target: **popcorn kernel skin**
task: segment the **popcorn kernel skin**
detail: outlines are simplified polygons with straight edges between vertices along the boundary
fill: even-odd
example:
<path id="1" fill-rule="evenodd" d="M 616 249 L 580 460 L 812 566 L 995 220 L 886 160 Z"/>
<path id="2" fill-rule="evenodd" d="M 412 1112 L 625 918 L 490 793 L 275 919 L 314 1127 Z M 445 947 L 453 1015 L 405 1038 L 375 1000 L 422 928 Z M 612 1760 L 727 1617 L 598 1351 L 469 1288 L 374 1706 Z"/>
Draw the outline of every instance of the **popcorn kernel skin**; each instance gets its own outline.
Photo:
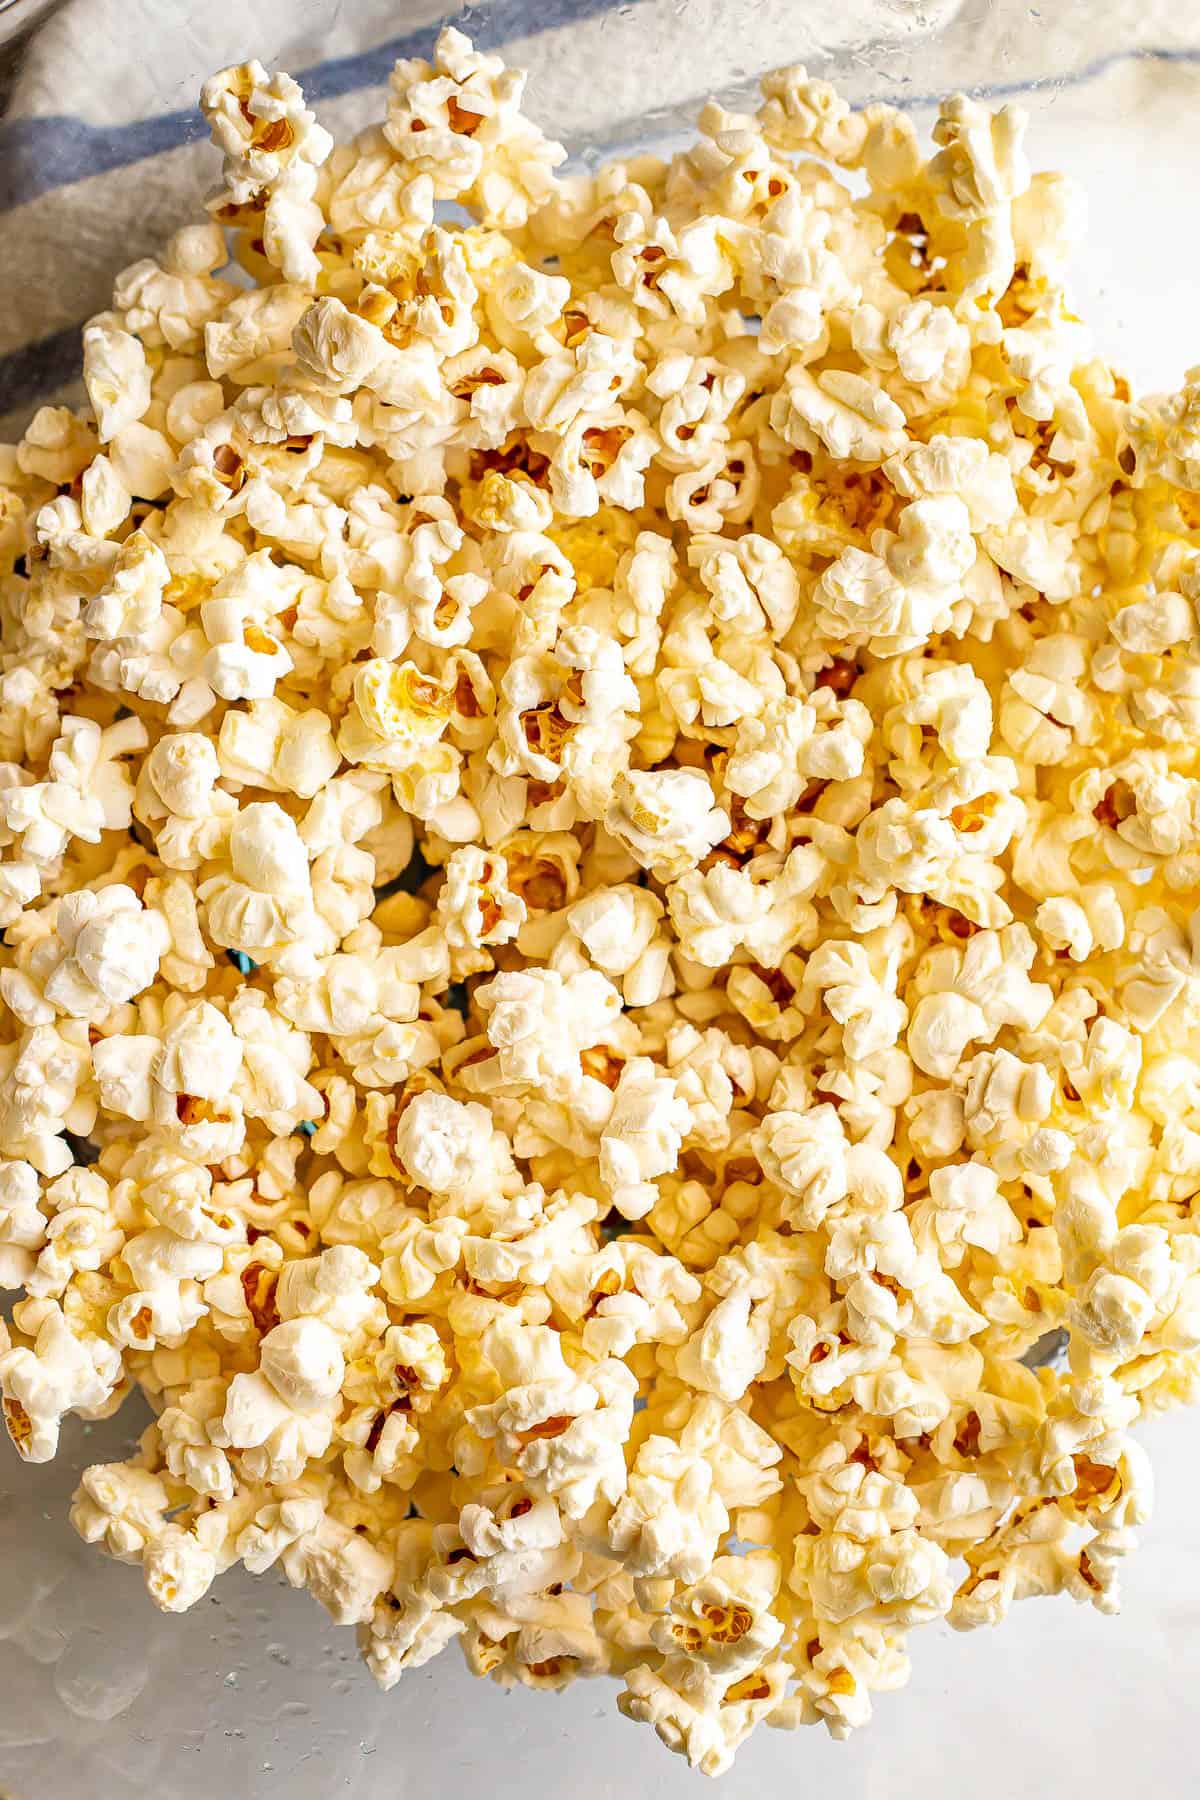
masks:
<path id="1" fill-rule="evenodd" d="M 1200 382 L 1138 399 L 1091 347 L 1063 287 L 1077 208 L 1064 178 L 1028 168 L 1020 110 L 957 97 L 940 107 L 927 155 L 902 114 L 850 106 L 798 67 L 769 74 L 753 116 L 703 109 L 690 150 L 559 180 L 564 153 L 521 111 L 524 77 L 447 28 L 431 60 L 396 65 L 379 130 L 336 148 L 291 77 L 251 61 L 214 74 L 201 96 L 222 169 L 204 217 L 117 276 L 112 307 L 83 330 L 85 408 L 42 407 L 0 473 L 0 1219 L 0 1281 L 18 1296 L 0 1336 L 3 1418 L 23 1460 L 51 1458 L 66 1414 L 103 1415 L 137 1384 L 157 1415 L 136 1459 L 86 1470 L 70 1511 L 81 1537 L 141 1569 L 154 1604 L 184 1611 L 234 1562 L 311 1589 L 387 1687 L 459 1638 L 472 1672 L 537 1688 L 619 1671 L 619 1708 L 713 1775 L 762 1719 L 849 1733 L 902 1678 L 911 1627 L 999 1623 L 1016 1597 L 1062 1592 L 1108 1613 L 1152 1492 L 1137 1417 L 1195 1393 L 1200 1357 L 1193 1194 L 1200 1093 L 1187 1025 L 1200 999 L 1192 894 L 1200 878 L 1199 706 Z M 225 279 L 227 224 L 249 285 Z"/>

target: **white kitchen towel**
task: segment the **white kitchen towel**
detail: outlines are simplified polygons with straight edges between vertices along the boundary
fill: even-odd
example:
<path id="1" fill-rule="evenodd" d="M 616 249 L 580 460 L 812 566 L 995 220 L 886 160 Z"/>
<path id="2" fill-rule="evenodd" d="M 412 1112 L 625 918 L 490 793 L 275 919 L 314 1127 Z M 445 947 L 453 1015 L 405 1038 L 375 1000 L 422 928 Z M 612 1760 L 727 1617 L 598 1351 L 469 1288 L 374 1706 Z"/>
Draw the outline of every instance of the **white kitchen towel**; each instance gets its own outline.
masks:
<path id="1" fill-rule="evenodd" d="M 855 102 L 882 96 L 917 107 L 953 86 L 1006 94 L 1027 91 L 1051 105 L 1086 87 L 1088 119 L 1145 129 L 1145 62 L 1200 71 L 1200 27 L 1172 0 L 1047 0 L 1046 10 L 1002 0 L 684 0 L 495 0 L 452 12 L 435 0 L 68 0 L 30 36 L 17 58 L 0 131 L 0 205 L 5 215 L 0 277 L 0 437 L 10 438 L 44 399 L 77 396 L 80 323 L 109 302 L 113 276 L 136 257 L 153 253 L 181 220 L 196 213 L 218 167 L 195 102 L 200 83 L 213 69 L 253 56 L 295 74 L 334 135 L 348 135 L 381 111 L 388 70 L 397 57 L 427 54 L 446 19 L 532 73 L 528 109 L 575 153 L 677 135 L 708 91 L 748 98 L 759 75 L 779 63 L 801 60 L 837 80 Z"/>

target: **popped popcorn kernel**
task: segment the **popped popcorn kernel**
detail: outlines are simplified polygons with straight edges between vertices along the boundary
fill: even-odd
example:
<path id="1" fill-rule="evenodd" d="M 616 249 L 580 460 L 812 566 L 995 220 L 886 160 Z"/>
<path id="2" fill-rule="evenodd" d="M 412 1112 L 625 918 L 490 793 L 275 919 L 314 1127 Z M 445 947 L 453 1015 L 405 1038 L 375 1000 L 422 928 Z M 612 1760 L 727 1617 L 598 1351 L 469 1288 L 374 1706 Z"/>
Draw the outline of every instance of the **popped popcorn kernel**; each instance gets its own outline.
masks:
<path id="1" fill-rule="evenodd" d="M 80 1537 L 140 1569 L 157 1607 L 185 1611 L 235 1562 L 310 1589 L 386 1688 L 457 1640 L 473 1673 L 539 1689 L 612 1672 L 620 1707 L 705 1773 L 720 1774 L 758 1722 L 855 1730 L 905 1677 L 911 1628 L 998 1622 L 1014 1599 L 1060 1592 L 1109 1613 L 1151 1489 L 1133 1426 L 1196 1388 L 1200 1342 L 1197 1258 L 1200 809 L 1200 377 L 1141 400 L 1095 355 L 1063 289 L 1076 208 L 1063 178 L 1029 171 L 1021 110 L 957 96 L 938 110 L 931 154 L 893 108 L 852 106 L 799 67 L 769 75 L 756 113 L 705 106 L 692 147 L 559 178 L 564 152 L 523 113 L 524 77 L 447 27 L 430 57 L 396 64 L 381 122 L 336 145 L 291 77 L 250 60 L 214 75 L 200 100 L 223 165 L 204 217 L 117 275 L 112 305 L 83 328 L 84 409 L 44 406 L 0 462 L 0 1289 L 0 1409 L 22 1460 L 52 1458 L 65 1416 L 104 1417 L 137 1385 L 156 1415 L 130 1459 L 85 1470 L 70 1511 Z"/>

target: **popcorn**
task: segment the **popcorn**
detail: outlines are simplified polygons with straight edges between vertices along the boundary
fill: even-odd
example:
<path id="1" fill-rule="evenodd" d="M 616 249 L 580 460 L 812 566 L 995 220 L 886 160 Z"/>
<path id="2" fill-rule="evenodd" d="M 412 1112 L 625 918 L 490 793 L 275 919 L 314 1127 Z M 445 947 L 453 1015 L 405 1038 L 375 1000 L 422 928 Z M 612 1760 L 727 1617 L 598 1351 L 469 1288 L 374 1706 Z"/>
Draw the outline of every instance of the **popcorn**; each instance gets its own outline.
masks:
<path id="1" fill-rule="evenodd" d="M 0 1353 L 0 1390 L 5 1423 L 18 1453 L 29 1462 L 48 1462 L 57 1451 L 62 1417 L 68 1412 L 100 1412 L 122 1377 L 121 1351 L 96 1333 L 73 1331 L 57 1302 L 27 1302 L 18 1325 L 18 1340 Z M 29 1319 L 27 1309 L 41 1305 L 45 1308 Z"/>
<path id="2" fill-rule="evenodd" d="M 168 1526 L 147 1544 L 142 1561 L 149 1596 L 162 1611 L 184 1612 L 197 1603 L 208 1590 L 218 1570 L 217 1558 L 192 1534 L 177 1527 Z"/>
<path id="3" fill-rule="evenodd" d="M 114 289 L 114 308 L 123 318 L 126 331 L 135 334 L 147 348 L 165 347 L 192 354 L 202 346 L 205 325 L 236 295 L 235 285 L 212 274 L 227 261 L 224 235 L 215 223 L 186 226 L 172 236 L 162 263 L 144 257 L 118 274 Z M 185 389 L 177 391 L 168 408 L 168 428 L 175 437 L 179 435 L 171 429 L 171 410 Z M 219 406 L 206 414 L 210 417 L 223 408 L 223 395 Z"/>
<path id="4" fill-rule="evenodd" d="M 997 1174 L 985 1164 L 971 1162 L 930 1171 L 928 1202 L 918 1202 L 911 1219 L 915 1243 L 933 1248 L 944 1267 L 957 1267 L 972 1246 L 996 1256 L 1004 1246 L 1019 1242 L 1019 1225 L 1000 1193 Z"/>
<path id="5" fill-rule="evenodd" d="M 689 1673 L 714 1686 L 722 1696 L 736 1681 L 764 1661 L 783 1637 L 783 1624 L 768 1611 L 779 1585 L 780 1571 L 771 1554 L 759 1551 L 744 1557 L 718 1557 L 704 1578 L 679 1591 L 651 1630 L 651 1642 L 668 1656 L 685 1658 L 692 1666 Z"/>
<path id="6" fill-rule="evenodd" d="M 599 1142 L 599 1174 L 611 1192 L 614 1206 L 627 1219 L 643 1218 L 654 1204 L 658 1194 L 652 1178 L 673 1169 L 690 1124 L 690 1110 L 671 1079 L 658 1075 L 650 1058 L 636 1058 L 624 1064 L 614 1093 L 613 1108 Z"/>
<path id="7" fill-rule="evenodd" d="M 319 1318 L 301 1317 L 284 1321 L 265 1336 L 260 1343 L 260 1369 L 277 1394 L 296 1410 L 307 1411 L 340 1394 L 345 1374 L 344 1360 L 337 1337 Z"/>
<path id="8" fill-rule="evenodd" d="M 477 990 L 477 1004 L 486 1019 L 487 1042 L 494 1048 L 495 1057 L 479 1064 L 480 1076 L 516 1089 L 538 1087 L 551 1094 L 576 1091 L 584 1080 L 580 1053 L 595 1046 L 618 1019 L 621 1009 L 620 994 L 599 971 L 581 971 L 564 978 L 555 971 L 532 969 L 502 973 Z"/>
<path id="9" fill-rule="evenodd" d="M 978 555 L 966 507 L 954 496 L 914 500 L 899 513 L 897 533 L 879 531 L 872 539 L 879 549 L 868 553 L 851 544 L 822 575 L 817 590 L 817 621 L 830 638 L 852 649 L 864 643 L 879 655 L 893 654 L 918 644 L 949 622 L 949 607 Z"/>
<path id="10" fill-rule="evenodd" d="M 605 828 L 628 848 L 637 861 L 661 880 L 669 880 L 694 866 L 729 831 L 729 816 L 715 805 L 708 779 L 697 770 L 679 769 L 662 771 L 633 771 L 618 776 L 614 786 L 614 796 L 605 817 Z"/>
<path id="11" fill-rule="evenodd" d="M 6 1160 L 0 1167 L 0 1286 L 15 1290 L 25 1286 L 33 1272 L 37 1257 L 46 1240 L 46 1218 L 39 1205 L 40 1194 L 37 1172 L 28 1162 Z"/>
<path id="12" fill-rule="evenodd" d="M 54 1009 L 75 1018 L 100 1018 L 131 1000 L 154 982 L 162 958 L 171 938 L 162 914 L 144 909 L 135 893 L 123 884 L 115 883 L 97 892 L 87 890 L 64 897 L 55 908 L 53 935 L 37 948 L 43 998 Z M 6 971 L 0 974 L 0 991 L 16 972 Z"/>
<path id="13" fill-rule="evenodd" d="M 628 1490 L 615 1509 L 609 1527 L 609 1545 L 635 1577 L 667 1577 L 686 1582 L 696 1581 L 711 1564 L 719 1540 L 728 1527 L 729 1515 L 714 1487 L 714 1470 L 703 1456 L 682 1451 L 672 1439 L 652 1434 L 643 1441 L 630 1472 Z"/>
<path id="14" fill-rule="evenodd" d="M 123 1464 L 97 1464 L 86 1470 L 71 1507 L 71 1522 L 85 1543 L 103 1543 L 106 1552 L 121 1562 L 141 1559 L 149 1542 L 161 1533 L 169 1502 L 166 1486 L 150 1470 Z"/>
<path id="15" fill-rule="evenodd" d="M 382 659 L 374 659 L 360 666 L 354 678 L 353 702 L 338 737 L 338 748 L 349 761 L 389 773 L 402 774 L 428 756 L 438 754 L 438 742 L 451 718 L 447 697 L 436 683 L 422 676 L 411 662 L 395 667 Z"/>
<path id="16" fill-rule="evenodd" d="M 913 991 L 917 998 L 908 1029 L 908 1047 L 915 1063 L 924 1073 L 945 1078 L 953 1073 L 967 1045 L 974 1040 L 991 1041 L 1002 1026 L 1013 1025 L 1029 1031 L 1041 1023 L 1052 1002 L 1052 992 L 1045 984 L 1030 982 L 1027 975 L 1036 951 L 1031 937 L 1024 927 L 1012 924 L 1001 933 L 981 932 L 972 937 L 963 951 L 946 945 L 928 953 L 914 979 Z"/>
<path id="17" fill-rule="evenodd" d="M 846 1140 L 833 1105 L 823 1104 L 802 1112 L 785 1109 L 767 1113 L 755 1134 L 755 1151 L 764 1173 L 799 1203 L 794 1214 L 798 1223 L 806 1230 L 814 1229 L 847 1192 Z"/>
<path id="18" fill-rule="evenodd" d="M 209 1428 L 216 1447 L 238 1451 L 240 1464 L 251 1480 L 283 1485 L 299 1479 L 311 1458 L 323 1456 L 331 1441 L 334 1427 L 333 1404 L 328 1402 L 312 1408 L 295 1408 L 277 1393 L 263 1373 L 237 1373 L 230 1382 L 221 1420 Z"/>
<path id="19" fill-rule="evenodd" d="M 284 1550 L 281 1560 L 284 1573 L 293 1586 L 308 1588 L 338 1624 L 360 1623 L 370 1617 L 376 1601 L 390 1579 L 391 1559 L 344 1524 L 326 1514 L 315 1528 L 301 1535 Z"/>
<path id="20" fill-rule="evenodd" d="M 561 146 L 547 139 L 519 112 L 526 76 L 504 68 L 499 58 L 475 51 L 463 34 L 449 27 L 439 35 L 434 66 L 422 61 L 402 61 L 394 68 L 385 136 L 412 175 L 429 175 L 438 198 L 456 198 L 476 208 L 484 224 L 510 228 L 523 226 L 533 208 L 554 194 L 552 171 L 566 156 Z"/>
<path id="21" fill-rule="evenodd" d="M 97 421 L 98 433 L 102 442 L 110 440 L 122 429 L 140 419 L 149 407 L 151 398 L 151 373 L 141 341 L 129 331 L 121 329 L 111 315 L 98 315 L 84 329 L 84 383 Z"/>
<path id="22" fill-rule="evenodd" d="M 19 856 L 9 863 L 8 894 L 0 879 L 0 911 L 8 911 L 13 901 L 36 898 L 48 873 L 55 872 L 72 839 L 98 844 L 103 830 L 129 828 L 131 785 L 120 758 L 144 747 L 147 733 L 138 719 L 123 720 L 102 729 L 90 719 L 67 716 L 51 748 L 45 780 L 29 781 L 24 771 L 12 771 L 16 779 L 0 788 L 0 822 L 11 844 L 19 844 Z"/>
<path id="23" fill-rule="evenodd" d="M 772 405 L 772 424 L 788 442 L 802 449 L 815 440 L 837 459 L 879 463 L 899 449 L 903 441 L 904 413 L 882 390 L 863 377 L 848 371 L 831 370 L 815 378 L 802 366 L 789 370 L 786 385 Z"/>
<path id="24" fill-rule="evenodd" d="M 430 1092 L 415 1095 L 401 1116 L 395 1135 L 396 1154 L 408 1178 L 433 1193 L 471 1194 L 491 1171 L 492 1119 L 487 1107 L 474 1102 L 464 1105 L 445 1094 Z"/>
<path id="25" fill-rule="evenodd" d="M 95 1104 L 79 1094 L 87 1078 L 88 1050 L 84 1027 L 41 1024 L 24 1031 L 17 1040 L 0 1051 L 3 1085 L 0 1089 L 0 1129 L 8 1155 L 31 1163 L 38 1172 L 53 1178 L 71 1165 L 72 1153 L 60 1133 L 74 1126 L 86 1132 L 95 1121 Z"/>
<path id="26" fill-rule="evenodd" d="M 516 936 L 528 913 L 524 901 L 507 887 L 507 865 L 503 855 L 487 853 L 474 846 L 465 846 L 453 851 L 446 865 L 446 881 L 438 897 L 437 918 L 447 946 L 454 953 L 458 970 L 466 976 L 492 966 L 484 946 L 508 943 Z"/>
<path id="27" fill-rule="evenodd" d="M 62 1296 L 76 1274 L 105 1268 L 124 1247 L 125 1234 L 113 1215 L 108 1187 L 103 1178 L 85 1169 L 69 1170 L 49 1185 L 44 1196 L 45 1209 L 51 1216 L 45 1231 L 46 1242 L 25 1285 L 28 1292 L 39 1298 Z"/>
<path id="28" fill-rule="evenodd" d="M 319 793 L 334 776 L 341 764 L 328 718 L 316 708 L 299 713 L 273 697 L 250 701 L 246 712 L 229 710 L 223 719 L 217 747 L 221 776 L 272 792 L 289 792 L 310 800 Z"/>
<path id="29" fill-rule="evenodd" d="M 927 159 L 910 121 L 787 69 L 767 78 L 758 113 L 704 107 L 691 149 L 558 179 L 563 152 L 522 115 L 523 78 L 447 28 L 431 58 L 396 65 L 382 123 L 335 147 L 291 78 L 250 61 L 212 77 L 201 103 L 225 163 L 205 218 L 117 276 L 112 307 L 84 327 L 85 417 L 47 406 L 0 460 L 0 1000 L 0 1283 L 14 1299 L 0 1338 L 2 1412 L 23 1457 L 51 1457 L 64 1415 L 105 1416 L 138 1384 L 155 1414 L 132 1457 L 86 1470 L 70 1513 L 81 1537 L 140 1567 L 157 1606 L 185 1610 L 235 1561 L 312 1590 L 387 1687 L 458 1639 L 473 1672 L 538 1688 L 615 1670 L 621 1709 L 713 1774 L 760 1721 L 846 1735 L 906 1673 L 911 1627 L 997 1621 L 1014 1598 L 1062 1591 L 1108 1612 L 1150 1489 L 1129 1428 L 1195 1387 L 1200 1283 L 1188 1211 L 1200 1180 L 1194 1040 L 1200 939 L 1190 900 L 1200 878 L 1198 383 L 1138 401 L 1092 351 L 1062 289 L 1074 209 L 1063 181 L 1027 170 L 1019 112 L 959 97 L 941 107 Z"/>
<path id="30" fill-rule="evenodd" d="M 99 444 L 87 423 L 76 418 L 67 408 L 43 406 L 35 414 L 16 450 L 16 461 L 19 471 L 26 476 L 37 477 L 56 486 L 69 485 L 91 463 Z"/>
<path id="31" fill-rule="evenodd" d="M 757 1309 L 752 1312 L 752 1296 L 745 1286 L 728 1294 L 717 1303 L 703 1325 L 675 1355 L 676 1372 L 694 1388 L 732 1402 L 740 1399 L 764 1368 L 768 1345 L 768 1322 Z"/>
<path id="32" fill-rule="evenodd" d="M 282 71 L 272 76 L 255 60 L 212 76 L 204 85 L 200 101 L 217 146 L 224 152 L 224 186 L 208 203 L 218 219 L 261 212 L 261 237 L 265 259 L 280 269 L 286 281 L 315 281 L 322 267 L 312 247 L 324 226 L 324 214 L 315 202 L 316 170 L 332 150 L 332 140 L 304 105 L 300 87 Z"/>

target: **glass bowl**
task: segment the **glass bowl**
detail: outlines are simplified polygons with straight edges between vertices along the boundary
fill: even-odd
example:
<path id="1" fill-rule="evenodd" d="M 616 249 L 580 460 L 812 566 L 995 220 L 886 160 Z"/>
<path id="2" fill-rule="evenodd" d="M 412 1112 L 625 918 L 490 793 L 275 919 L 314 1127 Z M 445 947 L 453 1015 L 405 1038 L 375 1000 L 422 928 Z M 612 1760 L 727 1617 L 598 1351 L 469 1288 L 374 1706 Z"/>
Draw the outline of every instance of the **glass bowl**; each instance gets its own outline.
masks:
<path id="1" fill-rule="evenodd" d="M 700 1779 L 615 1715 L 611 1685 L 580 1683 L 554 1699 L 474 1681 L 451 1654 L 381 1695 L 357 1660 L 351 1636 L 275 1578 L 230 1574 L 187 1616 L 166 1619 L 152 1608 L 137 1571 L 109 1563 L 77 1542 L 64 1516 L 82 1465 L 124 1455 L 143 1421 L 135 1402 L 103 1425 L 69 1424 L 57 1462 L 31 1469 L 0 1444 L 0 1800 L 200 1800 L 218 1791 L 252 1800 L 408 1800 L 548 1796 L 601 1800 L 643 1788 L 667 1799 L 697 1792 Z M 1200 114 L 1200 14 L 1157 0 L 1063 0 L 1044 9 L 1007 0 L 517 0 L 499 0 L 454 14 L 454 23 L 532 71 L 529 109 L 577 155 L 673 141 L 710 91 L 736 105 L 766 68 L 801 59 L 857 102 L 884 97 L 927 117 L 937 96 L 956 88 L 1021 99 L 1031 112 L 1031 159 L 1079 176 L 1090 200 L 1091 232 L 1076 271 L 1077 308 L 1140 387 L 1176 382 L 1189 362 L 1190 299 L 1200 286 L 1194 164 Z M 9 252 L 0 268 L 0 416 L 9 439 L 43 400 L 78 397 L 78 324 L 108 303 L 113 273 L 158 245 L 198 204 L 217 167 L 193 103 L 206 73 L 254 54 L 297 75 L 337 136 L 373 116 L 393 58 L 425 52 L 445 14 L 434 0 L 202 0 L 13 0 L 0 7 L 0 186 Z M 947 1800 L 968 1783 L 977 1800 L 1060 1790 L 1113 1800 L 1133 1783 L 1181 1794 L 1191 1783 L 1190 1708 L 1200 1668 L 1200 1547 L 1190 1534 L 1192 1481 L 1200 1479 L 1200 1418 L 1184 1414 L 1145 1429 L 1162 1478 L 1160 1511 L 1128 1576 L 1126 1613 L 1116 1622 L 1059 1603 L 1019 1608 L 1000 1634 L 961 1639 L 944 1627 L 915 1634 L 913 1683 L 849 1743 L 763 1732 L 746 1747 L 720 1790 L 732 1800 L 827 1782 L 848 1800 Z"/>

